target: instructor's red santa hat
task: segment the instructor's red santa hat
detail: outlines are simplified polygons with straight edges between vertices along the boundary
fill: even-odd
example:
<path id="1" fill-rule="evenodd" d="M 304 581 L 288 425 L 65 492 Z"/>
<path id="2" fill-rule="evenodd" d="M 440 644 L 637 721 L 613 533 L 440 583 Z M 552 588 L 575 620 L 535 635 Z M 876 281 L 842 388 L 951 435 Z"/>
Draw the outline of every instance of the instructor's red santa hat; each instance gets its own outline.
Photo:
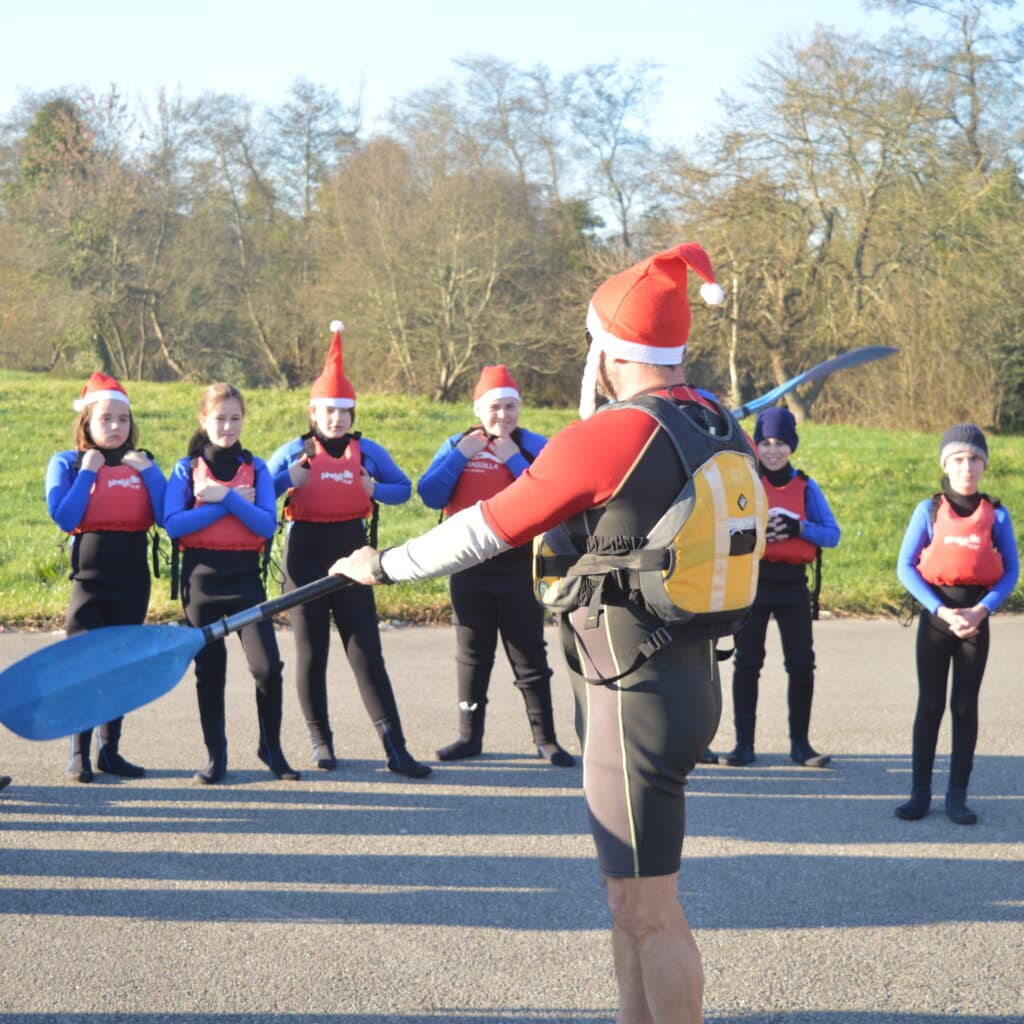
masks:
<path id="1" fill-rule="evenodd" d="M 330 328 L 334 333 L 328 355 L 322 373 L 314 382 L 311 388 L 310 399 L 311 404 L 347 409 L 353 408 L 355 404 L 355 392 L 353 386 L 345 375 L 343 366 L 342 339 L 343 323 L 339 320 L 331 321 Z"/>
<path id="2" fill-rule="evenodd" d="M 496 365 L 483 367 L 473 395 L 473 406 L 475 411 L 479 407 L 486 408 L 495 401 L 508 398 L 520 399 L 520 392 L 517 385 L 504 363 Z"/>
<path id="3" fill-rule="evenodd" d="M 662 365 L 675 365 L 683 361 L 691 320 L 691 314 L 687 294 L 687 271 L 692 270 L 702 279 L 701 296 L 707 304 L 720 305 L 725 300 L 722 290 L 716 282 L 709 258 L 703 248 L 695 243 L 682 243 L 669 250 L 656 254 L 606 280 L 593 294 L 585 324 L 591 337 L 581 390 L 580 415 L 585 418 L 595 410 L 595 391 L 600 353 L 623 360 Z"/>
<path id="4" fill-rule="evenodd" d="M 122 385 L 115 378 L 99 372 L 92 374 L 82 389 L 80 398 L 73 401 L 73 408 L 77 412 L 96 402 L 107 400 L 113 400 L 120 401 L 130 406 L 128 397 Z"/>

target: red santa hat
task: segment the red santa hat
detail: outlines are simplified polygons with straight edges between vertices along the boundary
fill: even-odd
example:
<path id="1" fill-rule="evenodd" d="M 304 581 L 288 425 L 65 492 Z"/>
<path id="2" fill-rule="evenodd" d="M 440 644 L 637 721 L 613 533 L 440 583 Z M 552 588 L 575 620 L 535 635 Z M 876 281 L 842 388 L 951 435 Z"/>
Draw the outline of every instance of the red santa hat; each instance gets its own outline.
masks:
<path id="1" fill-rule="evenodd" d="M 80 398 L 73 401 L 73 408 L 77 412 L 96 402 L 107 400 L 121 401 L 130 406 L 128 397 L 123 387 L 115 378 L 99 372 L 94 372 L 83 387 Z"/>
<path id="2" fill-rule="evenodd" d="M 715 280 L 710 260 L 702 247 L 695 243 L 682 243 L 669 250 L 654 255 L 606 280 L 593 294 L 585 322 L 591 339 L 584 373 L 579 414 L 585 418 L 594 411 L 598 363 L 602 351 L 615 358 L 658 365 L 675 365 L 683 361 L 691 320 L 691 314 L 687 294 L 687 271 L 692 270 L 702 279 L 701 296 L 707 304 L 720 305 L 725 300 L 722 290 Z"/>
<path id="3" fill-rule="evenodd" d="M 343 366 L 342 339 L 343 323 L 339 320 L 331 321 L 330 328 L 334 333 L 322 374 L 314 381 L 311 388 L 310 399 L 311 404 L 347 409 L 353 408 L 355 404 L 355 392 L 353 386 L 345 375 Z"/>
<path id="4" fill-rule="evenodd" d="M 492 366 L 484 366 L 473 393 L 473 405 L 475 410 L 478 406 L 487 406 L 497 400 L 509 398 L 520 399 L 520 392 L 517 385 L 504 363 Z"/>

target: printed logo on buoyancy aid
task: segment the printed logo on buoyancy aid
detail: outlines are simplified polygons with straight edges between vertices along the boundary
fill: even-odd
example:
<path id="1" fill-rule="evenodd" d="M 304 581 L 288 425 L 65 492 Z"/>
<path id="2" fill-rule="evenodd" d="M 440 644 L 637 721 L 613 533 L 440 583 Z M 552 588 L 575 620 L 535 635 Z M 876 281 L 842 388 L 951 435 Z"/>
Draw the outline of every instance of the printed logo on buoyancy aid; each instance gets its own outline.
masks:
<path id="1" fill-rule="evenodd" d="M 587 604 L 591 610 L 586 625 L 596 625 L 604 586 L 610 577 L 630 591 L 639 593 L 646 607 L 667 626 L 705 627 L 707 635 L 725 635 L 736 630 L 756 596 L 759 562 L 766 544 L 767 499 L 759 477 L 754 453 L 734 418 L 717 403 L 710 403 L 727 426 L 724 435 L 712 434 L 670 400 L 648 395 L 606 409 L 639 408 L 655 419 L 669 438 L 682 467 L 686 483 L 648 534 L 644 546 L 623 554 L 582 553 L 565 523 L 535 541 L 535 595 L 545 606 L 564 613 Z M 672 640 L 665 630 L 653 632 L 641 649 L 645 657 Z M 628 479 L 606 507 L 611 508 L 627 490 Z M 615 538 L 601 538 L 605 551 L 615 547 Z"/>
<path id="2" fill-rule="evenodd" d="M 123 463 L 114 466 L 104 465 L 97 472 L 97 478 L 92 487 L 84 516 L 72 533 L 77 534 L 102 531 L 121 532 L 140 532 L 148 530 L 155 522 L 149 494 L 138 471 Z"/>
<path id="3" fill-rule="evenodd" d="M 373 508 L 372 501 L 363 486 L 361 477 L 362 457 L 358 439 L 352 435 L 342 455 L 337 458 L 331 457 L 316 437 L 311 438 L 312 450 L 310 457 L 310 477 L 302 487 L 288 489 L 284 510 L 285 517 L 290 520 L 313 522 L 342 522 L 370 517 Z"/>
<path id="4" fill-rule="evenodd" d="M 267 542 L 265 538 L 253 532 L 233 514 L 227 514 L 208 526 L 178 538 L 178 546 L 183 549 L 198 548 L 210 550 L 262 550 Z M 193 492 L 209 483 L 217 483 L 232 489 L 244 486 L 253 486 L 255 482 L 255 470 L 251 455 L 243 451 L 243 458 L 234 477 L 229 481 L 217 480 L 202 457 L 196 458 L 191 469 Z M 206 504 L 196 497 L 193 507 L 199 507 Z"/>
<path id="5" fill-rule="evenodd" d="M 463 469 L 461 474 L 444 509 L 444 515 L 450 516 L 481 501 L 489 499 L 509 486 L 515 479 L 512 473 L 493 451 L 493 438 L 486 448 L 471 458 Z"/>
<path id="6" fill-rule="evenodd" d="M 988 498 L 982 498 L 974 512 L 966 517 L 957 515 L 943 495 L 935 507 L 932 541 L 922 551 L 919 557 L 918 568 L 923 578 L 930 584 L 938 586 L 990 586 L 999 580 L 1004 572 L 1003 558 L 992 542 L 996 506 Z"/>
<path id="7" fill-rule="evenodd" d="M 807 476 L 798 470 L 786 484 L 780 487 L 773 485 L 763 474 L 761 480 L 767 495 L 769 506 L 769 515 L 777 511 L 794 516 L 800 521 L 806 520 Z M 791 537 L 784 540 L 768 542 L 763 558 L 767 561 L 801 565 L 809 564 L 815 560 L 818 550 L 817 546 L 799 537 Z"/>

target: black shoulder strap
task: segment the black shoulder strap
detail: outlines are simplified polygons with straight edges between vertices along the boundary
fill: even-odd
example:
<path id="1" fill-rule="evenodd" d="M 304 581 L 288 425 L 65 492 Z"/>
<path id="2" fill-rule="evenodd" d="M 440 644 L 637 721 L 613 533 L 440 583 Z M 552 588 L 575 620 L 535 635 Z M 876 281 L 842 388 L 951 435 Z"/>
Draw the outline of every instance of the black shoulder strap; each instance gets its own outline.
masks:
<path id="1" fill-rule="evenodd" d="M 172 537 L 171 542 L 170 569 L 170 600 L 176 600 L 179 595 L 180 571 L 180 547 L 178 539 Z M 188 457 L 187 490 L 185 509 L 191 509 L 195 506 L 194 487 L 194 473 L 200 456 L 196 454 Z"/>
<path id="2" fill-rule="evenodd" d="M 817 621 L 819 618 L 820 606 L 820 594 L 822 582 L 822 567 L 823 563 L 822 554 L 822 549 L 817 547 L 812 573 L 812 584 L 810 592 L 810 604 L 812 621 Z"/>
<path id="3" fill-rule="evenodd" d="M 943 496 L 940 491 L 939 493 L 933 494 L 930 501 L 928 513 L 928 519 L 930 524 L 934 525 L 936 518 Z"/>
<path id="4" fill-rule="evenodd" d="M 511 432 L 510 437 L 519 448 L 525 460 L 530 464 L 534 461 L 535 455 L 524 448 L 522 442 L 522 429 L 518 427 Z"/>

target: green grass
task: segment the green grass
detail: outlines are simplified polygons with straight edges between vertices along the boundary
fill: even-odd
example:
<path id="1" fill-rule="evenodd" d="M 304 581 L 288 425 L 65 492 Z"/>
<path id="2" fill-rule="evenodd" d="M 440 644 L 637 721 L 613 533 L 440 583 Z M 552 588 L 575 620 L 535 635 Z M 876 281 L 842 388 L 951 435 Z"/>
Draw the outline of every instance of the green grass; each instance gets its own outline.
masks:
<path id="1" fill-rule="evenodd" d="M 937 437 L 930 434 L 810 424 L 801 427 L 799 448 L 793 461 L 821 484 L 844 533 L 839 548 L 825 552 L 822 607 L 842 616 L 891 614 L 905 595 L 893 571 L 900 541 L 914 504 L 938 488 Z M 69 593 L 63 536 L 47 515 L 43 485 L 46 463 L 55 451 L 70 447 L 71 405 L 83 382 L 0 370 L 0 625 L 20 627 L 61 624 Z M 359 395 L 357 428 L 386 447 L 414 483 L 446 436 L 470 424 L 468 405 L 443 405 L 400 395 Z M 193 428 L 201 387 L 190 384 L 128 384 L 140 433 L 140 445 L 151 450 L 166 473 L 182 455 Z M 277 446 L 305 430 L 306 389 L 291 391 L 248 391 L 244 444 L 266 459 Z M 993 466 L 982 485 L 1015 512 L 1018 530 L 1024 515 L 1024 437 L 989 437 Z M 378 606 L 382 617 L 420 621 L 445 621 L 448 611 L 446 583 L 441 580 L 377 589 Z M 380 545 L 395 544 L 436 524 L 437 512 L 424 507 L 415 495 L 402 507 L 381 507 Z M 535 410 L 526 406 L 521 420 L 528 428 L 549 435 L 574 418 L 572 410 Z M 149 616 L 157 622 L 180 617 L 180 608 L 169 601 L 167 576 L 155 581 Z M 1015 594 L 1010 606 L 1020 610 L 1023 601 Z"/>

